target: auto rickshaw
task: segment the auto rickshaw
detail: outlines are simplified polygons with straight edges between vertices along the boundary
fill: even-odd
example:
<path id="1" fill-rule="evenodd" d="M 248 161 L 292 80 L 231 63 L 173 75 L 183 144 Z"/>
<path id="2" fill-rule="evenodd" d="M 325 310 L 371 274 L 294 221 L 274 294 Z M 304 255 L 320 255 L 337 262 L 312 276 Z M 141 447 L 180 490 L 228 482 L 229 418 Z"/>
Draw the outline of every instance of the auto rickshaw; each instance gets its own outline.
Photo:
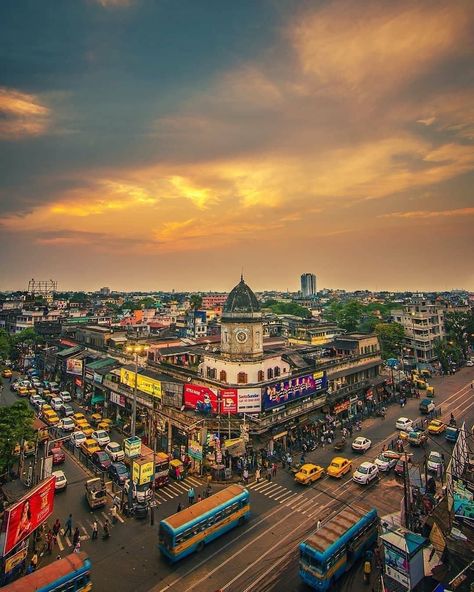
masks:
<path id="1" fill-rule="evenodd" d="M 181 460 L 178 459 L 174 459 L 170 461 L 169 466 L 169 476 L 177 480 L 180 480 L 184 479 L 184 465 Z"/>
<path id="2" fill-rule="evenodd" d="M 95 413 L 91 415 L 90 422 L 94 426 L 99 424 L 102 420 L 102 415 L 99 413 Z"/>
<path id="3" fill-rule="evenodd" d="M 434 387 L 432 386 L 427 386 L 426 391 L 426 393 L 427 397 L 434 398 Z"/>

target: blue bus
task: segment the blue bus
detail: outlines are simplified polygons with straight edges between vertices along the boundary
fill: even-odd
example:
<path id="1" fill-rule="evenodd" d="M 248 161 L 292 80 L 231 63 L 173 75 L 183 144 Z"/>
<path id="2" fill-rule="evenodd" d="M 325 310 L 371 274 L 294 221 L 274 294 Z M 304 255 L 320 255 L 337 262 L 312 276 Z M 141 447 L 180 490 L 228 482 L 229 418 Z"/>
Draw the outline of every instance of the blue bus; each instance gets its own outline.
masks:
<path id="1" fill-rule="evenodd" d="M 210 542 L 236 526 L 243 524 L 250 512 L 249 495 L 248 490 L 238 484 L 234 484 L 215 494 L 161 521 L 159 528 L 159 548 L 162 554 L 171 562 L 175 562 L 195 551 L 199 551 Z"/>
<path id="2" fill-rule="evenodd" d="M 335 516 L 306 540 L 300 544 L 300 575 L 304 582 L 314 589 L 324 591 L 330 589 L 341 576 L 352 567 L 355 562 L 364 555 L 366 551 L 376 543 L 378 526 L 378 515 L 375 509 L 368 511 L 360 509 L 356 510 L 348 507 Z"/>
<path id="3" fill-rule="evenodd" d="M 62 559 L 56 560 L 44 567 L 38 569 L 32 573 L 22 577 L 10 584 L 2 588 L 2 592 L 90 592 L 92 585 L 90 578 L 91 563 L 86 554 L 82 552 L 80 553 L 73 553 Z"/>

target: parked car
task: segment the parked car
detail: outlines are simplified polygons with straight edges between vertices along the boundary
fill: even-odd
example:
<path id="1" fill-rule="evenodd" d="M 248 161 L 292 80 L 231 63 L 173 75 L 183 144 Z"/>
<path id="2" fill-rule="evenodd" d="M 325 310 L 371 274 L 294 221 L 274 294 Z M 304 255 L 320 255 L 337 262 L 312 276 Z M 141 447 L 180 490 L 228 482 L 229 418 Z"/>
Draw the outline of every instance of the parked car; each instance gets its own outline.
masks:
<path id="1" fill-rule="evenodd" d="M 84 433 L 80 431 L 75 431 L 75 432 L 71 434 L 71 440 L 76 448 L 79 448 L 83 442 L 85 442 L 87 438 L 86 437 Z"/>
<path id="2" fill-rule="evenodd" d="M 109 474 L 112 480 L 119 485 L 123 485 L 130 476 L 128 470 L 126 466 L 123 462 L 115 462 L 110 465 L 109 470 Z"/>
<path id="3" fill-rule="evenodd" d="M 35 398 L 33 402 L 33 405 L 37 411 L 41 410 L 42 408 L 46 403 L 46 401 L 40 397 L 41 398 Z"/>
<path id="4" fill-rule="evenodd" d="M 378 467 L 379 471 L 386 472 L 390 471 L 396 464 L 400 457 L 400 454 L 390 450 L 385 451 L 380 453 L 378 457 L 374 461 Z"/>
<path id="5" fill-rule="evenodd" d="M 61 420 L 60 421 L 58 425 L 59 428 L 66 432 L 73 432 L 75 429 L 75 425 L 71 418 L 67 417 L 66 417 Z"/>
<path id="6" fill-rule="evenodd" d="M 358 436 L 352 443 L 352 449 L 356 452 L 361 452 L 363 453 L 367 451 L 371 446 L 371 440 L 365 437 L 361 436 Z"/>
<path id="7" fill-rule="evenodd" d="M 59 491 L 64 490 L 67 488 L 67 479 L 65 473 L 61 470 L 56 471 L 52 472 L 52 476 L 56 477 L 55 478 L 55 491 Z"/>
<path id="8" fill-rule="evenodd" d="M 294 478 L 296 482 L 304 485 L 308 485 L 315 481 L 319 479 L 323 476 L 325 471 L 323 467 L 309 463 L 301 466 L 298 472 L 296 473 Z"/>
<path id="9" fill-rule="evenodd" d="M 93 464 L 94 464 L 99 468 L 105 471 L 109 470 L 111 464 L 111 460 L 109 456 L 106 452 L 99 449 L 99 450 L 93 452 L 91 456 L 91 460 Z"/>
<path id="10" fill-rule="evenodd" d="M 332 459 L 332 460 L 326 471 L 328 476 L 339 478 L 348 473 L 352 469 L 352 464 L 350 460 L 346 458 L 340 457 L 336 457 Z"/>
<path id="11" fill-rule="evenodd" d="M 80 447 L 80 448 L 85 455 L 90 457 L 96 452 L 100 451 L 100 447 L 98 446 L 96 441 L 89 438 L 86 438 L 85 440 L 81 442 Z"/>
<path id="12" fill-rule="evenodd" d="M 65 460 L 66 457 L 63 449 L 59 447 L 54 447 L 49 451 L 49 455 L 52 456 L 53 460 L 53 465 L 61 464 L 66 461 Z"/>
<path id="13" fill-rule="evenodd" d="M 63 403 L 62 399 L 58 397 L 53 397 L 50 402 L 51 406 L 56 412 L 60 411 L 61 407 L 62 407 Z"/>
<path id="14" fill-rule="evenodd" d="M 105 446 L 105 450 L 109 455 L 114 462 L 120 461 L 124 459 L 125 455 L 125 454 L 122 448 L 119 443 L 115 442 L 110 442 Z"/>
<path id="15" fill-rule="evenodd" d="M 59 394 L 59 396 L 62 400 L 64 403 L 68 403 L 72 401 L 72 399 L 71 394 L 67 391 L 61 391 Z"/>
<path id="16" fill-rule="evenodd" d="M 94 431 L 92 427 L 86 422 L 85 424 L 83 423 L 82 423 L 80 428 L 79 429 L 89 438 L 93 437 L 92 436 L 93 431 Z"/>
<path id="17" fill-rule="evenodd" d="M 63 404 L 60 410 L 60 415 L 63 417 L 70 417 L 73 422 L 72 416 L 74 415 L 74 410 L 72 406 L 67 404 Z"/>
<path id="18" fill-rule="evenodd" d="M 58 424 L 60 420 L 58 416 L 55 411 L 51 410 L 48 410 L 41 413 L 44 420 L 47 424 L 52 426 Z"/>
<path id="19" fill-rule="evenodd" d="M 413 421 L 405 417 L 401 417 L 397 420 L 395 425 L 396 429 L 402 430 L 407 432 L 411 431 L 411 430 L 413 426 Z"/>
<path id="20" fill-rule="evenodd" d="M 50 382 L 49 385 L 49 390 L 54 394 L 58 394 L 60 391 L 59 384 L 55 382 Z"/>
<path id="21" fill-rule="evenodd" d="M 432 471 L 437 473 L 440 469 L 439 468 L 441 465 L 441 469 L 444 473 L 444 459 L 441 453 L 435 451 L 431 451 L 428 458 L 427 463 L 427 467 L 429 471 Z"/>
<path id="22" fill-rule="evenodd" d="M 99 445 L 100 446 L 104 446 L 110 443 L 110 437 L 106 431 L 102 430 L 97 430 L 92 432 L 91 437 L 95 440 L 96 440 Z"/>
<path id="23" fill-rule="evenodd" d="M 427 429 L 430 434 L 437 435 L 445 431 L 446 427 L 446 426 L 442 421 L 438 420 L 432 420 L 428 425 Z"/>
<path id="24" fill-rule="evenodd" d="M 31 396 L 30 397 L 30 403 L 34 406 L 35 406 L 35 402 L 39 400 L 44 402 L 40 395 L 36 394 Z"/>
<path id="25" fill-rule="evenodd" d="M 359 466 L 353 474 L 353 480 L 358 483 L 366 485 L 378 477 L 379 471 L 378 467 L 375 463 L 369 462 L 364 462 Z"/>

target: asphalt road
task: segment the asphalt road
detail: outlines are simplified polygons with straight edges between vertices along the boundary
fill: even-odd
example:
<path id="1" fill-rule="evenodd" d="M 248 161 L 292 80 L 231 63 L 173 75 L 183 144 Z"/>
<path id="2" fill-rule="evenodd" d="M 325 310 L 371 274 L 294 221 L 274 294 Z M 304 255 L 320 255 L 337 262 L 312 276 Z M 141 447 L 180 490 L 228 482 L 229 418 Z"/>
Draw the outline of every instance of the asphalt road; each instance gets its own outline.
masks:
<path id="1" fill-rule="evenodd" d="M 81 548 L 89 554 L 93 563 L 94 589 L 100 592 L 113 589 L 117 592 L 174 591 L 214 592 L 219 589 L 234 592 L 261 591 L 302 591 L 308 589 L 299 581 L 297 556 L 298 543 L 315 528 L 317 520 L 324 522 L 347 504 L 361 504 L 377 508 L 382 515 L 398 511 L 403 493 L 402 484 L 391 475 L 383 476 L 379 482 L 366 487 L 357 485 L 347 476 L 340 481 L 325 477 L 309 488 L 298 486 L 288 471 L 279 468 L 276 478 L 269 482 L 250 483 L 252 515 L 248 523 L 218 539 L 200 552 L 172 566 L 162 559 L 157 549 L 157 530 L 160 519 L 174 513 L 179 502 L 184 505 L 187 501 L 186 487 L 192 483 L 199 493 L 200 482 L 193 477 L 185 484 L 173 482 L 158 491 L 154 526 L 150 526 L 150 520 L 137 520 L 123 517 L 112 527 L 110 539 L 92 541 L 90 535 L 94 516 L 102 524 L 110 515 L 110 500 L 107 508 L 91 512 L 84 499 L 84 482 L 90 475 L 69 453 L 63 467 L 69 482 L 66 492 L 57 494 L 52 522 L 58 517 L 63 524 L 69 513 L 73 514 L 73 526 L 78 526 L 81 533 Z M 436 404 L 441 406 L 444 420 L 453 412 L 459 423 L 465 418 L 470 428 L 474 422 L 474 391 L 469 387 L 474 378 L 474 368 L 464 368 L 453 376 L 432 379 L 436 392 Z M 386 419 L 371 419 L 364 422 L 362 431 L 353 435 L 365 435 L 373 441 L 372 449 L 363 456 L 353 454 L 348 447 L 344 453 L 353 460 L 355 468 L 361 461 L 373 459 L 385 444 L 395 436 L 395 420 L 402 415 L 414 419 L 419 417 L 418 400 L 412 399 L 403 410 L 398 406 L 389 407 Z M 307 461 L 327 466 L 335 454 L 330 446 L 307 454 Z M 339 583 L 339 589 L 356 591 L 360 584 L 357 572 L 353 571 Z M 53 557 L 45 556 L 40 559 L 44 563 L 53 560 L 57 553 L 64 555 L 72 550 L 66 537 L 60 536 Z M 431 438 L 428 449 L 441 449 L 449 456 L 450 445 L 440 436 Z M 18 399 L 6 382 L 0 404 L 9 404 Z M 423 462 L 423 449 L 414 449 L 414 462 Z"/>

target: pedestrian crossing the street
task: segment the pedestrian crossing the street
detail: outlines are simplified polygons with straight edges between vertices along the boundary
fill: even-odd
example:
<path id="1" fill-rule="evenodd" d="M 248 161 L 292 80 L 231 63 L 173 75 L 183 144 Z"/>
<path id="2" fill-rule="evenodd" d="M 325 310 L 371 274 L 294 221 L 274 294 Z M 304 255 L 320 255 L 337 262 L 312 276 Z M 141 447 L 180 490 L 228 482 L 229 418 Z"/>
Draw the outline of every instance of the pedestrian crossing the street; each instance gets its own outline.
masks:
<path id="1" fill-rule="evenodd" d="M 203 487 L 203 483 L 196 478 L 188 476 L 182 481 L 173 481 L 155 491 L 155 500 L 157 505 L 160 505 L 182 495 L 186 494 L 191 487 L 196 488 Z"/>

